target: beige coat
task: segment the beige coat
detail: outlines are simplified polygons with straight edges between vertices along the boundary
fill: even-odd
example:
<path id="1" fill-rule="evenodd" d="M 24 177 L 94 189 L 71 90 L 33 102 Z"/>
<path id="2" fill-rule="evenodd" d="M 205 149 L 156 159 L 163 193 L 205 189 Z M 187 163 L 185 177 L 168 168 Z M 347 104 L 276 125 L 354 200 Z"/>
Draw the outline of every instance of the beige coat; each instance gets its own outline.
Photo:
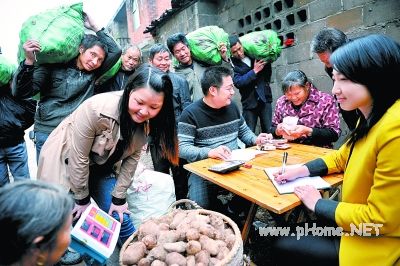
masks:
<path id="1" fill-rule="evenodd" d="M 39 159 L 37 178 L 43 180 L 54 183 L 62 184 L 66 189 L 71 189 L 74 194 L 75 199 L 79 200 L 85 198 L 89 195 L 88 185 L 89 171 L 89 165 L 94 164 L 104 164 L 112 154 L 120 137 L 119 118 L 119 102 L 122 96 L 123 91 L 117 91 L 95 95 L 84 102 L 69 116 L 63 120 L 57 128 L 52 132 L 42 148 Z M 129 149 L 125 150 L 121 158 L 122 162 L 120 170 L 117 177 L 117 182 L 112 194 L 115 198 L 126 198 L 126 192 L 131 183 L 140 155 L 142 147 L 146 142 L 146 138 L 143 125 L 138 125 Z"/>

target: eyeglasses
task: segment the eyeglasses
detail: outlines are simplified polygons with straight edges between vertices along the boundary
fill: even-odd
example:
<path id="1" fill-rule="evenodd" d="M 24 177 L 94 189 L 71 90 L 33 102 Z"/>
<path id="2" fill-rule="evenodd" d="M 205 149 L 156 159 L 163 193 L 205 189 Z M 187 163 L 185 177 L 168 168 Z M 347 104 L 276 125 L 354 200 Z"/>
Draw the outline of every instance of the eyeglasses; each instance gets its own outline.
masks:
<path id="1" fill-rule="evenodd" d="M 234 91 L 234 86 L 232 85 L 224 87 L 220 87 L 220 89 L 226 90 L 232 92 L 230 91 Z"/>

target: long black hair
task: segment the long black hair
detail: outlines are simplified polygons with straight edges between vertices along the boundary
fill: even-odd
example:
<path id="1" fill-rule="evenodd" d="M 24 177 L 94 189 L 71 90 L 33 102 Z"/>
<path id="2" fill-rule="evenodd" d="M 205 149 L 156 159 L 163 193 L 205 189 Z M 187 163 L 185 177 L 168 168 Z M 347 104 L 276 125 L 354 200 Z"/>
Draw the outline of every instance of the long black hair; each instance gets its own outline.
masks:
<path id="1" fill-rule="evenodd" d="M 161 156 L 167 159 L 172 163 L 177 165 L 179 160 L 178 153 L 178 144 L 176 126 L 173 104 L 173 95 L 172 97 L 173 88 L 172 83 L 168 75 L 160 70 L 147 64 L 142 64 L 129 79 L 126 85 L 119 105 L 121 134 L 124 141 L 124 149 L 129 146 L 137 126 L 141 126 L 146 129 L 146 123 L 139 125 L 133 121 L 128 111 L 130 93 L 140 88 L 148 88 L 154 90 L 155 92 L 164 94 L 164 99 L 162 107 L 159 113 L 153 118 L 149 120 L 149 135 L 151 138 L 152 142 L 157 148 L 157 153 Z"/>
<path id="2" fill-rule="evenodd" d="M 368 117 L 361 116 L 360 121 L 355 129 L 350 135 L 348 144 L 351 145 L 367 134 L 370 129 L 379 121 L 384 114 L 400 97 L 400 90 L 396 89 L 400 75 L 400 44 L 389 37 L 381 34 L 374 34 L 356 39 L 339 48 L 331 55 L 330 60 L 335 70 L 342 74 L 351 81 L 365 86 L 371 95 L 373 103 L 372 111 Z"/>

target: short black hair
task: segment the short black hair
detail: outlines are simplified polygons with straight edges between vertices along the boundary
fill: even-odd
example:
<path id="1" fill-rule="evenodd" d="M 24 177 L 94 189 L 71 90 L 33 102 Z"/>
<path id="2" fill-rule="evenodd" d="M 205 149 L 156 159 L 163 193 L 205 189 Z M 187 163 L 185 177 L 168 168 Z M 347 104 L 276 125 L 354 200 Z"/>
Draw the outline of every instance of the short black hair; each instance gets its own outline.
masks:
<path id="1" fill-rule="evenodd" d="M 237 44 L 237 43 L 241 43 L 241 42 L 237 35 L 231 35 L 228 37 L 229 39 L 230 48 Z"/>
<path id="2" fill-rule="evenodd" d="M 206 69 L 203 74 L 201 78 L 201 84 L 202 90 L 204 95 L 207 95 L 210 87 L 213 86 L 220 88 L 223 82 L 222 79 L 225 77 L 230 76 L 232 75 L 232 71 L 228 68 L 223 66 L 211 66 Z"/>
<path id="3" fill-rule="evenodd" d="M 328 52 L 332 53 L 338 48 L 348 42 L 348 38 L 345 33 L 338 29 L 334 28 L 326 28 L 324 29 L 323 29 L 314 36 L 311 42 L 311 51 L 315 53 L 321 53 Z"/>
<path id="4" fill-rule="evenodd" d="M 108 53 L 108 48 L 100 39 L 97 35 L 89 34 L 85 34 L 81 42 L 80 46 L 82 46 L 83 50 L 84 51 L 95 46 L 98 46 L 104 50 L 105 54 L 106 57 Z"/>
<path id="5" fill-rule="evenodd" d="M 179 32 L 181 33 L 175 33 L 168 37 L 167 42 L 168 49 L 170 50 L 171 54 L 175 54 L 173 52 L 174 46 L 180 42 L 181 42 L 188 47 L 189 47 L 188 41 L 185 35 L 186 34 Z"/>
<path id="6" fill-rule="evenodd" d="M 163 44 L 161 43 L 156 43 L 150 47 L 149 54 L 149 59 L 152 60 L 154 58 L 155 54 L 163 52 L 168 52 L 170 56 L 171 54 L 171 53 L 167 47 Z"/>

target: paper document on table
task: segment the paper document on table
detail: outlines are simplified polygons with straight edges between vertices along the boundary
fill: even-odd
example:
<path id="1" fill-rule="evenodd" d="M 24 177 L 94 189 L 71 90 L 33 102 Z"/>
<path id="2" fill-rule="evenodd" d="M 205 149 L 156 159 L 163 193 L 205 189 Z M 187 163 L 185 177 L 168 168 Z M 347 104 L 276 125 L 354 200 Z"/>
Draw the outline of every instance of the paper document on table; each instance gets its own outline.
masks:
<path id="1" fill-rule="evenodd" d="M 319 176 L 305 177 L 298 178 L 292 181 L 282 184 L 278 184 L 274 179 L 274 178 L 273 174 L 277 172 L 282 168 L 280 167 L 272 167 L 270 168 L 265 168 L 264 170 L 267 175 L 274 185 L 280 194 L 286 194 L 293 193 L 295 187 L 300 186 L 307 185 L 311 185 L 318 189 L 326 189 L 331 187 L 329 183 L 328 183 Z M 301 164 L 295 164 L 297 165 L 292 165 L 286 166 L 286 170 L 290 169 L 291 168 L 295 168 L 301 166 Z"/>
<path id="2" fill-rule="evenodd" d="M 254 149 L 237 149 L 231 151 L 231 158 L 225 161 L 242 161 L 246 162 L 251 160 L 255 158 L 255 156 L 259 154 L 266 153 L 266 151 L 262 151 Z"/>

